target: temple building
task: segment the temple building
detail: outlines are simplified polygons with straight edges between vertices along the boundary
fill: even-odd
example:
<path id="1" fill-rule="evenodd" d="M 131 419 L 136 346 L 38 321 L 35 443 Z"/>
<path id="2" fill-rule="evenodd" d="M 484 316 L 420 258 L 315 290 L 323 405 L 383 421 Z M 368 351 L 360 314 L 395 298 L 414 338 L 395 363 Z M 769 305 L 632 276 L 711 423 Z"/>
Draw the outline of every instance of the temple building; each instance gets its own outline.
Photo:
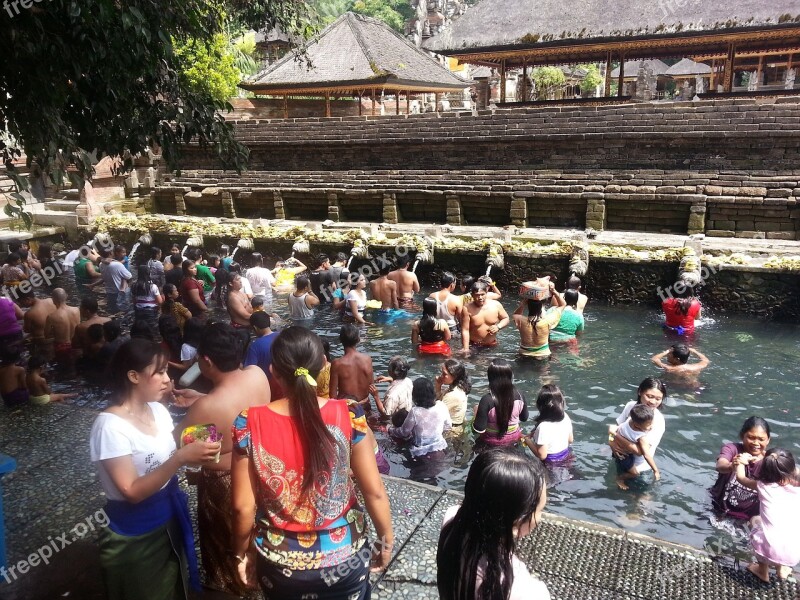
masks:
<path id="1" fill-rule="evenodd" d="M 404 37 L 376 19 L 352 13 L 345 13 L 324 30 L 304 48 L 305 54 L 291 52 L 239 86 L 260 95 L 283 97 L 284 103 L 284 117 L 289 118 L 289 96 L 325 98 L 325 116 L 331 116 L 331 98 L 358 98 L 359 115 L 363 98 L 371 98 L 371 114 L 377 114 L 377 105 L 387 94 L 395 97 L 395 113 L 400 114 L 402 100 L 406 101 L 404 113 L 422 112 L 425 94 L 433 94 L 437 105 L 439 93 L 462 92 L 472 83 L 455 75 L 425 52 L 417 48 Z"/>
<path id="2" fill-rule="evenodd" d="M 506 71 L 544 65 L 606 63 L 605 96 L 610 96 L 613 66 L 622 64 L 616 75 L 619 97 L 625 93 L 626 61 L 649 59 L 688 58 L 710 66 L 709 93 L 770 92 L 790 93 L 795 89 L 796 59 L 800 57 L 800 5 L 794 0 L 732 0 L 728 2 L 686 2 L 675 0 L 641 3 L 624 0 L 587 0 L 567 8 L 560 0 L 480 0 L 423 44 L 424 48 L 467 63 L 498 68 L 504 80 Z"/>

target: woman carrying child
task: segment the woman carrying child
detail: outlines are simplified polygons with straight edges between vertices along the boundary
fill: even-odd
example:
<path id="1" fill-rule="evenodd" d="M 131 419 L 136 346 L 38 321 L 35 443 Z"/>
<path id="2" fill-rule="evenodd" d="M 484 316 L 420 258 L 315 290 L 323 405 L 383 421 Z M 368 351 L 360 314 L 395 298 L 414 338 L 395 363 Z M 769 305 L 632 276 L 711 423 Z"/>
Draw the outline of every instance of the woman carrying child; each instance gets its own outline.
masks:
<path id="1" fill-rule="evenodd" d="M 573 442 L 573 429 L 571 420 L 565 411 L 565 402 L 564 397 L 559 387 L 553 384 L 545 384 L 541 389 L 537 397 L 536 404 L 539 413 L 534 420 L 535 427 L 531 437 L 525 439 L 526 444 L 539 459 L 548 463 L 563 461 L 569 457 L 570 451 L 570 446 Z"/>
<path id="2" fill-rule="evenodd" d="M 429 354 L 450 355 L 451 349 L 448 343 L 451 338 L 452 334 L 445 320 L 437 318 L 438 302 L 433 298 L 425 298 L 422 305 L 423 311 L 422 318 L 412 324 L 411 340 L 413 344 L 417 346 L 419 352 L 423 354 Z"/>
<path id="3" fill-rule="evenodd" d="M 653 377 L 649 377 L 642 381 L 637 390 L 637 400 L 628 402 L 616 420 L 616 425 L 609 426 L 609 444 L 614 454 L 619 455 L 635 455 L 633 466 L 640 475 L 651 468 L 643 455 L 640 447 L 635 443 L 616 435 L 618 427 L 628 420 L 632 408 L 639 403 L 653 408 L 653 417 L 651 429 L 647 433 L 645 437 L 651 452 L 654 454 L 665 432 L 665 422 L 661 409 L 667 396 L 667 389 L 663 382 Z"/>
<path id="4" fill-rule="evenodd" d="M 757 560 L 748 566 L 748 570 L 763 582 L 768 583 L 770 567 L 775 569 L 778 578 L 785 581 L 791 573 L 792 568 L 800 562 L 800 521 L 797 517 L 797 508 L 800 504 L 800 483 L 794 457 L 789 451 L 782 449 L 771 449 L 765 454 L 759 480 L 754 480 L 746 476 L 746 467 L 754 458 L 745 452 L 735 458 L 736 478 L 740 484 L 757 492 L 760 504 L 760 515 L 751 519 L 750 541 Z"/>
<path id="5" fill-rule="evenodd" d="M 475 411 L 475 417 L 472 424 L 473 431 L 479 435 L 479 441 L 492 446 L 504 446 L 515 445 L 521 438 L 520 422 L 528 421 L 528 409 L 524 398 L 513 384 L 513 372 L 508 362 L 502 359 L 495 359 L 489 367 L 487 372 L 490 392 L 482 397 Z"/>
<path id="6" fill-rule="evenodd" d="M 437 587 L 441 600 L 474 600 L 490 598 L 508 600 L 550 600 L 550 595 L 544 583 L 531 575 L 526 566 L 515 554 L 518 541 L 530 533 L 541 521 L 547 498 L 545 472 L 540 462 L 507 448 L 492 448 L 478 455 L 470 468 L 466 481 L 463 502 L 460 507 L 451 507 L 445 515 L 437 552 Z"/>

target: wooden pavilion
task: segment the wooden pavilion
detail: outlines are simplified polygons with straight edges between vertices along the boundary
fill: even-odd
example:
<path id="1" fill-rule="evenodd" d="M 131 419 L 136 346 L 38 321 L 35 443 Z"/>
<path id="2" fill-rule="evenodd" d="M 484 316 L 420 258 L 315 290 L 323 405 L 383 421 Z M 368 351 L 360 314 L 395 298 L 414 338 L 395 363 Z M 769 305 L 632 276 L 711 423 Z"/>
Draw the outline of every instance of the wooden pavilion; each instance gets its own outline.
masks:
<path id="1" fill-rule="evenodd" d="M 358 97 L 361 115 L 361 99 L 366 96 L 372 98 L 372 114 L 376 115 L 376 98 L 387 93 L 397 96 L 396 111 L 400 115 L 400 96 L 405 95 L 407 113 L 411 112 L 410 99 L 411 94 L 432 93 L 437 95 L 436 102 L 438 107 L 438 94 L 464 90 L 472 83 L 456 76 L 425 52 L 420 50 L 401 35 L 376 19 L 348 12 L 335 21 L 306 46 L 304 57 L 297 51 L 290 53 L 249 80 L 241 83 L 240 87 L 260 95 L 282 96 L 284 100 L 284 117 L 288 118 L 288 102 L 290 96 L 325 97 L 326 116 L 331 116 L 330 103 L 332 97 Z"/>
<path id="2" fill-rule="evenodd" d="M 623 65 L 618 74 L 618 94 L 622 94 L 626 60 L 687 57 L 712 64 L 711 90 L 733 91 L 735 71 L 754 71 L 756 82 L 769 81 L 769 69 L 773 69 L 772 79 L 779 79 L 782 72 L 793 85 L 795 67 L 800 60 L 800 3 L 796 0 L 729 0 L 725 2 L 710 2 L 675 0 L 583 0 L 566 5 L 562 0 L 481 0 L 437 35 L 426 41 L 423 47 L 468 63 L 499 68 L 503 80 L 508 69 L 526 69 L 530 66 L 605 62 L 608 75 L 612 70 L 612 62 Z M 606 77 L 605 96 L 610 96 L 611 77 Z"/>

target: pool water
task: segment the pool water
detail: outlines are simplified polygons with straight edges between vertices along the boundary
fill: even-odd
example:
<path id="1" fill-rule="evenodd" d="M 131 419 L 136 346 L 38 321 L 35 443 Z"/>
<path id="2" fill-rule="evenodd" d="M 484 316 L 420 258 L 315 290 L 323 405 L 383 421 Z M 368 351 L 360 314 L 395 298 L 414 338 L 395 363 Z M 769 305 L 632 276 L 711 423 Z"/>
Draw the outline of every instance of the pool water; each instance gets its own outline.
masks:
<path id="1" fill-rule="evenodd" d="M 708 356 L 712 364 L 700 376 L 696 386 L 667 381 L 668 396 L 663 408 L 667 429 L 655 457 L 661 473 L 661 482 L 652 483 L 652 476 L 623 493 L 614 484 L 614 467 L 607 444 L 607 429 L 627 402 L 634 399 L 639 381 L 660 371 L 650 361 L 650 356 L 666 349 L 675 341 L 662 331 L 658 311 L 634 306 L 604 306 L 590 302 L 586 311 L 586 329 L 576 349 L 556 346 L 550 362 L 535 362 L 516 358 L 519 337 L 513 325 L 501 332 L 497 349 L 481 351 L 466 360 L 473 386 L 467 416 L 468 421 L 480 397 L 488 390 L 486 371 L 493 358 L 502 357 L 513 363 L 516 385 L 526 398 L 532 420 L 536 413 L 535 398 L 542 383 L 558 383 L 567 398 L 567 411 L 574 425 L 574 463 L 553 473 L 547 510 L 556 514 L 612 526 L 710 550 L 743 553 L 747 540 L 730 535 L 730 523 L 714 524 L 707 490 L 715 480 L 714 464 L 721 444 L 735 439 L 744 420 L 753 414 L 767 418 L 772 429 L 771 447 L 785 447 L 800 457 L 800 422 L 795 404 L 800 388 L 798 361 L 800 354 L 800 327 L 735 316 L 706 315 L 697 329 L 693 345 Z M 473 455 L 468 434 L 454 442 L 441 461 L 412 460 L 407 451 L 385 435 L 385 424 L 372 420 L 379 443 L 391 465 L 391 474 L 461 491 Z M 436 377 L 442 358 L 419 356 L 410 344 L 411 315 L 365 329 L 360 350 L 372 356 L 376 376 L 387 373 L 388 360 L 396 354 L 407 358 L 411 367 L 409 377 Z M 75 403 L 99 409 L 105 406 L 105 390 L 87 383 L 61 379 L 53 388 L 57 391 L 80 391 Z M 331 343 L 333 359 L 342 353 L 338 338 L 341 318 L 325 307 L 316 314 L 312 328 Z M 277 295 L 272 310 L 283 316 L 288 313 L 285 295 Z M 60 284 L 69 290 L 76 290 L 69 272 Z M 516 299 L 502 300 L 510 315 L 516 305 Z M 523 423 L 524 430 L 529 433 L 533 426 Z M 460 340 L 451 343 L 458 350 Z"/>

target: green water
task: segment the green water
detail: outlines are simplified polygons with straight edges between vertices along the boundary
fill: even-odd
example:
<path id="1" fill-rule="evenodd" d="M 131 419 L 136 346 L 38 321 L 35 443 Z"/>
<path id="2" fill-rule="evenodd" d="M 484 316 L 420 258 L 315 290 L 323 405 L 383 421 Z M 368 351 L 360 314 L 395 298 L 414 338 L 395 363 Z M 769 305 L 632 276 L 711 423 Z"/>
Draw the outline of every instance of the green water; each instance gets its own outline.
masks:
<path id="1" fill-rule="evenodd" d="M 800 327 L 735 316 L 709 315 L 699 325 L 693 344 L 710 358 L 712 365 L 701 374 L 698 387 L 680 387 L 668 381 L 668 396 L 663 408 L 667 429 L 655 457 L 662 474 L 661 482 L 636 486 L 626 493 L 616 489 L 606 430 L 627 402 L 636 398 L 636 388 L 642 379 L 660 372 L 648 359 L 674 342 L 659 328 L 660 316 L 656 311 L 639 307 L 603 306 L 590 302 L 586 312 L 587 325 L 577 352 L 557 347 L 551 360 L 544 363 L 517 360 L 516 351 L 520 339 L 513 326 L 501 331 L 499 348 L 481 352 L 466 360 L 473 385 L 468 416 L 487 389 L 486 368 L 498 356 L 513 362 L 516 384 L 525 396 L 534 418 L 536 393 L 543 383 L 557 382 L 567 398 L 567 411 L 574 423 L 574 465 L 556 474 L 559 482 L 549 489 L 548 512 L 622 528 L 678 543 L 715 549 L 720 546 L 746 549 L 746 541 L 734 541 L 711 522 L 711 507 L 707 490 L 715 481 L 714 462 L 723 442 L 735 440 L 744 419 L 754 413 L 767 419 L 773 430 L 771 446 L 785 447 L 800 456 L 800 421 L 795 405 L 800 387 L 798 360 L 800 353 Z M 469 448 L 450 449 L 442 463 L 416 463 L 375 424 L 377 437 L 391 465 L 391 475 L 416 479 L 451 489 L 462 489 L 470 459 Z M 397 353 L 408 358 L 411 365 L 410 377 L 436 376 L 442 358 L 418 356 L 410 343 L 410 317 L 387 325 L 366 328 L 361 350 L 372 356 L 376 375 L 386 373 L 388 360 Z M 340 317 L 324 308 L 315 317 L 312 329 L 331 342 L 334 358 L 342 353 L 338 340 Z M 105 404 L 102 390 L 88 388 L 76 403 L 100 409 Z M 287 314 L 285 295 L 277 295 L 273 309 L 281 315 Z M 59 390 L 76 388 L 74 380 L 57 384 Z M 511 313 L 513 300 L 503 301 Z"/>

